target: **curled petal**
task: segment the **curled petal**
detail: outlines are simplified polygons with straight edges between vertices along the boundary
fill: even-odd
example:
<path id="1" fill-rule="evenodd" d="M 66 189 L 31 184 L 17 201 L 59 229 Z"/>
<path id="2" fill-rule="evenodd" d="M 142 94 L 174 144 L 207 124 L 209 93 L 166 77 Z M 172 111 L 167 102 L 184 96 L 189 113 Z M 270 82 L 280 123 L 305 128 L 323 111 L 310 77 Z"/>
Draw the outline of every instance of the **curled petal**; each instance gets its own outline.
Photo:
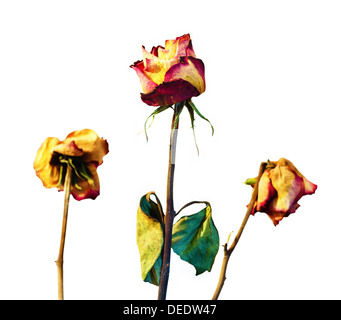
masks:
<path id="1" fill-rule="evenodd" d="M 304 188 L 303 195 L 309 195 L 313 194 L 316 190 L 317 189 L 317 185 L 314 184 L 305 178 L 300 172 L 294 165 L 292 162 L 284 158 L 282 158 L 278 160 L 277 165 L 280 166 L 288 166 L 295 174 L 303 179 L 303 186 Z"/>
<path id="2" fill-rule="evenodd" d="M 34 163 L 34 170 L 36 171 L 36 175 L 40 178 L 43 184 L 46 188 L 50 188 L 57 187 L 59 183 L 60 172 L 60 168 L 58 166 L 54 166 L 51 162 L 53 154 L 52 149 L 60 143 L 59 139 L 50 137 L 46 139 L 38 150 Z"/>
<path id="3" fill-rule="evenodd" d="M 174 47 L 176 47 L 176 56 L 180 57 L 188 55 L 187 54 L 187 49 L 191 41 L 189 33 L 179 37 L 177 37 L 172 45 Z M 192 50 L 193 52 L 193 47 Z"/>
<path id="4" fill-rule="evenodd" d="M 190 40 L 188 47 L 186 49 L 186 56 L 190 56 L 196 58 L 196 56 L 192 45 L 192 41 Z"/>
<path id="5" fill-rule="evenodd" d="M 285 215 L 284 213 L 280 212 L 276 212 L 269 211 L 265 213 L 268 215 L 268 216 L 272 221 L 274 225 L 274 226 L 278 225 L 278 223 L 282 220 Z"/>
<path id="6" fill-rule="evenodd" d="M 204 65 L 202 60 L 191 57 L 184 57 L 180 59 L 180 63 L 175 64 L 169 69 L 165 75 L 165 82 L 169 82 L 174 81 L 180 79 L 187 81 L 193 85 L 197 89 L 200 94 L 205 91 L 205 78 Z"/>
<path id="7" fill-rule="evenodd" d="M 97 162 L 99 166 L 103 161 L 103 157 L 109 152 L 108 148 L 108 144 L 106 140 L 99 138 L 96 132 L 90 129 L 85 129 L 81 130 L 75 131 L 69 134 L 63 142 L 63 144 L 68 145 L 74 143 L 77 147 L 79 149 L 83 151 L 82 159 L 85 163 L 92 162 Z"/>
<path id="8" fill-rule="evenodd" d="M 53 152 L 56 152 L 62 155 L 69 156 L 74 156 L 79 157 L 83 155 L 84 154 L 83 150 L 79 148 L 73 140 L 71 141 L 66 142 L 68 143 L 62 142 L 53 148 Z"/>
<path id="9" fill-rule="evenodd" d="M 298 203 L 294 203 L 291 207 L 287 212 L 283 212 L 274 210 L 272 210 L 272 206 L 270 204 L 270 208 L 267 209 L 266 212 L 265 212 L 272 221 L 275 227 L 284 217 L 288 217 L 291 214 L 295 212 L 300 206 Z"/>
<path id="10" fill-rule="evenodd" d="M 285 213 L 289 211 L 292 206 L 302 197 L 304 193 L 303 178 L 297 175 L 291 170 L 289 166 L 277 166 L 271 171 L 271 180 L 272 184 L 276 190 L 278 195 L 276 199 L 271 204 L 271 211 L 281 212 Z"/>
<path id="11" fill-rule="evenodd" d="M 303 176 L 304 186 L 304 195 L 309 195 L 313 194 L 316 190 L 317 189 L 317 185 L 314 184 L 308 180 L 304 177 Z"/>
<path id="12" fill-rule="evenodd" d="M 168 49 L 163 48 L 162 46 L 158 46 L 157 48 L 153 47 L 152 51 L 159 59 L 164 60 L 169 60 L 175 57 L 175 55 L 176 51 L 174 50 L 172 51 Z M 154 52 L 153 50 L 154 48 Z"/>
<path id="13" fill-rule="evenodd" d="M 144 67 L 143 72 L 150 80 L 157 84 L 161 84 L 164 80 L 164 77 L 166 72 L 169 68 L 171 63 L 167 60 L 162 60 L 147 51 L 146 51 L 143 46 L 143 63 Z"/>
<path id="14" fill-rule="evenodd" d="M 189 35 L 185 35 L 172 40 L 166 40 L 165 43 L 165 50 L 163 51 L 159 50 L 160 55 L 160 59 L 164 59 L 167 60 L 171 59 L 175 57 L 185 56 L 186 54 L 185 50 L 188 45 L 189 41 L 190 40 Z"/>
<path id="15" fill-rule="evenodd" d="M 136 61 L 133 65 L 129 66 L 133 69 L 134 69 L 138 77 L 139 77 L 142 89 L 143 92 L 146 93 L 153 91 L 154 88 L 157 87 L 157 84 L 148 77 L 144 72 L 144 66 L 143 61 Z"/>
<path id="16" fill-rule="evenodd" d="M 269 171 L 265 171 L 261 177 L 259 181 L 258 190 L 257 207 L 256 211 L 261 211 L 266 210 L 269 204 L 276 197 L 277 193 L 275 189 L 271 183 L 270 177 L 270 173 Z"/>
<path id="17" fill-rule="evenodd" d="M 151 54 L 153 54 L 155 56 L 160 58 L 159 55 L 159 51 L 160 53 L 162 52 L 166 49 L 165 48 L 159 45 L 155 47 L 155 46 L 152 47 Z"/>
<path id="18" fill-rule="evenodd" d="M 175 57 L 190 56 L 195 57 L 195 55 L 192 44 L 189 33 L 184 35 L 179 37 L 178 37 L 174 40 L 166 40 L 165 43 L 165 48 L 162 48 L 162 47 L 158 49 L 158 55 L 160 59 L 164 59 L 167 60 L 171 59 Z"/>
<path id="19" fill-rule="evenodd" d="M 162 59 L 147 51 L 142 46 L 143 54 L 143 67 L 142 71 L 145 76 L 152 81 L 158 85 L 164 82 L 166 71 L 173 65 L 177 63 L 179 63 L 180 59 L 179 57 L 168 58 L 166 59 Z M 155 50 L 153 47 L 152 52 Z M 141 65 L 140 68 L 141 70 Z"/>
<path id="20" fill-rule="evenodd" d="M 148 93 L 152 91 L 157 85 L 157 83 L 156 83 L 149 78 L 144 72 L 144 65 L 143 61 L 138 61 L 131 65 L 130 67 L 135 70 L 137 75 L 139 78 L 141 85 L 143 94 L 144 93 Z"/>

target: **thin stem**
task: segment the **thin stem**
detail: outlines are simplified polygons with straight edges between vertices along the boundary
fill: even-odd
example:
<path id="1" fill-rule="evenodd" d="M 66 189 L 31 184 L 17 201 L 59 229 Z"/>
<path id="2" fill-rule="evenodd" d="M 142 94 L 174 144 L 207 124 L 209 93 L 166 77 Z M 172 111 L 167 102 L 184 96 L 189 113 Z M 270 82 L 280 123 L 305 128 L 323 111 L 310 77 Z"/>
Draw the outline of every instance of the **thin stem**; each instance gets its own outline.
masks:
<path id="1" fill-rule="evenodd" d="M 175 157 L 177 140 L 177 136 L 179 124 L 179 116 L 181 112 L 183 107 L 183 103 L 175 104 L 171 127 L 168 170 L 167 183 L 167 203 L 165 220 L 164 231 L 164 238 L 163 259 L 160 277 L 158 297 L 158 300 L 166 300 L 166 295 L 168 283 L 170 267 L 171 248 L 172 242 L 172 231 L 173 223 L 175 215 L 173 197 L 174 174 L 175 168 Z"/>
<path id="2" fill-rule="evenodd" d="M 65 191 L 64 200 L 64 206 L 62 226 L 61 237 L 59 252 L 58 258 L 56 262 L 58 275 L 58 300 L 64 300 L 63 276 L 63 260 L 65 241 L 67 221 L 70 194 L 71 186 L 72 167 L 68 164 L 65 178 L 64 187 L 64 193 Z"/>
<path id="3" fill-rule="evenodd" d="M 211 300 L 217 300 L 223 287 L 224 283 L 226 279 L 226 272 L 228 261 L 240 238 L 247 222 L 252 211 L 258 195 L 258 187 L 259 181 L 266 167 L 267 163 L 264 162 L 260 165 L 258 177 L 253 189 L 251 200 L 249 204 L 245 215 L 241 225 L 236 236 L 235 237 L 233 242 L 229 248 L 227 248 L 227 242 L 224 246 L 224 256 L 220 275 L 217 287 Z"/>

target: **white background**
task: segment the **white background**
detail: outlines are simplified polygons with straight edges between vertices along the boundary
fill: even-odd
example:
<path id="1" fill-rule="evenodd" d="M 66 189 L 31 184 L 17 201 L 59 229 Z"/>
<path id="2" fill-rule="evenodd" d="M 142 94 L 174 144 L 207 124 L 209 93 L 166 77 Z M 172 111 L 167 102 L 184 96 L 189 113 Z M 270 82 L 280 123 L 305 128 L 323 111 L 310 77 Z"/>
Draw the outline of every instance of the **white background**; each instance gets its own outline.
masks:
<path id="1" fill-rule="evenodd" d="M 260 162 L 285 157 L 292 161 L 307 179 L 318 185 L 317 193 L 300 199 L 301 208 L 275 228 L 263 212 L 250 218 L 243 235 L 230 260 L 221 299 L 340 299 L 341 267 L 340 157 L 341 53 L 341 5 L 339 1 L 198 1 L 71 1 L 13 1 L 0 2 L 0 130 L 1 134 L 0 235 L 0 299 L 57 299 L 57 270 L 54 262 L 58 255 L 64 194 L 54 189 L 45 189 L 32 168 L 37 150 L 46 137 L 53 136 L 63 140 L 67 133 L 89 127 L 108 140 L 110 151 L 98 169 L 101 183 L 101 194 L 97 199 L 78 202 L 71 198 L 64 259 L 65 299 L 157 299 L 157 287 L 142 281 L 135 233 L 136 213 L 140 197 L 153 189 L 164 204 L 165 200 L 171 109 L 158 116 L 149 131 L 149 143 L 141 133 L 145 119 L 154 109 L 140 101 L 140 83 L 130 65 L 141 58 L 141 45 L 148 49 L 189 32 L 197 57 L 205 62 L 207 91 L 193 100 L 197 107 L 215 126 L 213 138 L 207 122 L 196 118 L 196 133 L 201 155 L 196 154 L 188 113 L 181 116 L 175 175 L 175 209 L 194 199 L 210 201 L 222 245 L 231 231 L 237 232 L 251 195 L 251 188 L 242 184 L 245 179 L 257 175 Z M 216 287 L 223 255 L 221 247 L 211 272 L 196 277 L 193 267 L 172 254 L 168 299 L 210 299 Z M 196 213 L 195 208 L 186 210 L 184 214 Z"/>

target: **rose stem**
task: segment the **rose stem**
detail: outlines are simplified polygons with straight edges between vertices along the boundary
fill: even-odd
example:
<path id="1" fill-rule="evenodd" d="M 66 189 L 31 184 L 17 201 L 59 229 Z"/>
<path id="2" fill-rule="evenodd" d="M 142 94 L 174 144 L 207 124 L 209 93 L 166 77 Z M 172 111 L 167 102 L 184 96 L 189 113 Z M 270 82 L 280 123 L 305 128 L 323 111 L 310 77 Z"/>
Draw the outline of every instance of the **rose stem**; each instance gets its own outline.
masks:
<path id="1" fill-rule="evenodd" d="M 61 237 L 59 252 L 58 258 L 56 262 L 58 275 L 58 300 L 64 300 L 63 276 L 63 260 L 64 250 L 66 231 L 67 220 L 69 204 L 71 185 L 71 183 L 72 167 L 68 164 L 65 178 L 64 187 L 64 193 L 65 191 L 64 200 L 64 206 L 62 226 Z"/>
<path id="2" fill-rule="evenodd" d="M 240 238 L 247 222 L 257 199 L 258 191 L 258 187 L 259 181 L 266 167 L 267 163 L 264 162 L 260 165 L 258 177 L 253 189 L 251 200 L 249 204 L 244 218 L 236 236 L 235 237 L 233 242 L 229 248 L 227 248 L 227 242 L 224 246 L 224 256 L 222 264 L 220 276 L 218 282 L 217 287 L 211 300 L 217 300 L 223 287 L 224 283 L 226 279 L 226 272 L 228 261 Z"/>
<path id="3" fill-rule="evenodd" d="M 170 142 L 169 155 L 168 174 L 167 179 L 167 202 L 165 224 L 164 228 L 165 230 L 164 241 L 163 256 L 163 260 L 161 270 L 158 296 L 158 300 L 165 300 L 166 296 L 170 267 L 170 262 L 172 239 L 172 231 L 173 223 L 175 215 L 173 199 L 173 185 L 174 181 L 175 159 L 176 146 L 177 140 L 177 136 L 179 124 L 179 115 L 182 109 L 183 105 L 182 103 L 175 105 L 174 110 L 172 121 L 171 130 Z"/>

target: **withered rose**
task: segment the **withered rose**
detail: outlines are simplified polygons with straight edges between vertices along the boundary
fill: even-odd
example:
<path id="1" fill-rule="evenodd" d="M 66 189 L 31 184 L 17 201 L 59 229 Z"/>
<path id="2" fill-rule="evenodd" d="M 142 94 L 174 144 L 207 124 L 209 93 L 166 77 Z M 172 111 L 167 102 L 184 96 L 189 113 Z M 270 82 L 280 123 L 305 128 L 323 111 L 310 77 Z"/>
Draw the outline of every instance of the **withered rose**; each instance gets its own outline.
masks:
<path id="1" fill-rule="evenodd" d="M 88 198 L 95 199 L 99 194 L 100 187 L 99 178 L 97 172 L 97 167 L 102 164 L 104 156 L 109 152 L 107 141 L 101 138 L 92 130 L 88 129 L 76 131 L 69 134 L 64 141 L 60 141 L 58 138 L 50 137 L 45 140 L 38 151 L 34 163 L 34 167 L 36 174 L 41 180 L 43 184 L 46 188 L 51 188 L 55 187 L 59 190 L 63 190 L 67 164 L 72 166 L 72 174 L 71 193 L 76 200 L 82 200 Z"/>
<path id="2" fill-rule="evenodd" d="M 150 53 L 144 49 L 144 45 L 142 48 L 143 59 L 136 62 L 131 66 L 136 72 L 140 80 L 142 88 L 141 99 L 147 104 L 153 106 L 164 106 L 178 103 L 199 95 L 205 91 L 205 86 L 204 65 L 202 61 L 195 56 L 189 33 L 173 40 L 166 40 L 165 47 L 159 46 L 153 47 Z"/>
<path id="3" fill-rule="evenodd" d="M 314 193 L 317 188 L 317 186 L 305 178 L 289 160 L 282 158 L 275 162 L 269 162 L 265 170 L 260 179 L 258 189 L 258 197 L 253 209 L 252 214 L 259 212 L 263 212 L 267 214 L 275 226 L 284 218 L 295 212 L 299 206 L 298 202 L 301 197 L 305 195 L 310 195 Z"/>

